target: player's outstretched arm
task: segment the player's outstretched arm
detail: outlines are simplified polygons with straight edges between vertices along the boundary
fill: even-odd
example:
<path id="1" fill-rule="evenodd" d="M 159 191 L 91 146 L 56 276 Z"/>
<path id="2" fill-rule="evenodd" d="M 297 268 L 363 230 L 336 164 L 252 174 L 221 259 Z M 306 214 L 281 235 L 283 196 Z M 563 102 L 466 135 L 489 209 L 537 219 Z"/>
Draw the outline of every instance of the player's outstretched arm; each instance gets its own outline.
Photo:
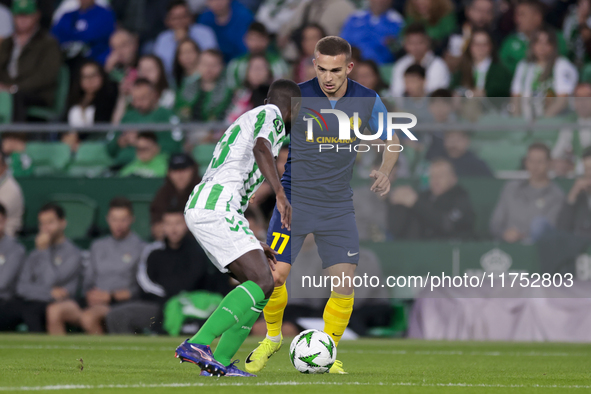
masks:
<path id="1" fill-rule="evenodd" d="M 394 151 L 391 151 L 387 148 L 391 145 L 399 145 L 400 141 L 397 135 L 393 134 L 391 140 L 386 140 L 383 154 L 382 163 L 378 171 L 374 170 L 368 175 L 376 180 L 371 187 L 372 191 L 382 196 L 386 195 L 390 189 L 390 183 L 389 176 L 398 159 L 399 155 L 398 149 L 391 149 Z"/>
<path id="2" fill-rule="evenodd" d="M 277 204 L 277 208 L 281 215 L 282 228 L 286 228 L 290 231 L 291 221 L 291 206 L 287 198 L 278 174 L 274 157 L 272 153 L 272 148 L 270 142 L 263 138 L 257 138 L 253 150 L 256 162 L 262 174 L 270 185 L 276 195 Z"/>

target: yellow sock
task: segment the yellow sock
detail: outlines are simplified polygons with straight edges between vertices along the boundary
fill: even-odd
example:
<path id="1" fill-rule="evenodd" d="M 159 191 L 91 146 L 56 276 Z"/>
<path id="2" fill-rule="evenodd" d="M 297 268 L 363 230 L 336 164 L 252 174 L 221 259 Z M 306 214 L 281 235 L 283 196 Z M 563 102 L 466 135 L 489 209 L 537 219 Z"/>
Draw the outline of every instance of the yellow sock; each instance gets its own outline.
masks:
<path id="1" fill-rule="evenodd" d="M 333 291 L 324 309 L 323 318 L 325 324 L 324 331 L 332 337 L 337 346 L 349 322 L 353 309 L 354 297 L 354 293 L 350 295 L 343 295 Z"/>
<path id="2" fill-rule="evenodd" d="M 273 292 L 268 302 L 263 311 L 267 327 L 267 336 L 274 337 L 281 335 L 281 330 L 284 312 L 288 299 L 288 293 L 285 284 L 279 287 L 275 287 Z"/>

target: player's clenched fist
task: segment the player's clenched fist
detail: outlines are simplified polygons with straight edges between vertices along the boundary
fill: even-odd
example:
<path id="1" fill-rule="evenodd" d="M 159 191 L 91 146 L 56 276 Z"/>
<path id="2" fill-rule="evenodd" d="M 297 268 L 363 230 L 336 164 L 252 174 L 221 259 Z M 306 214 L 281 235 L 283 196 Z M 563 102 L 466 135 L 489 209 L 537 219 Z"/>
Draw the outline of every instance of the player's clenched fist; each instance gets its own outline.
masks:
<path id="1" fill-rule="evenodd" d="M 390 181 L 387 175 L 381 172 L 373 169 L 369 176 L 370 178 L 374 178 L 375 180 L 370 190 L 382 196 L 386 195 L 390 189 Z"/>

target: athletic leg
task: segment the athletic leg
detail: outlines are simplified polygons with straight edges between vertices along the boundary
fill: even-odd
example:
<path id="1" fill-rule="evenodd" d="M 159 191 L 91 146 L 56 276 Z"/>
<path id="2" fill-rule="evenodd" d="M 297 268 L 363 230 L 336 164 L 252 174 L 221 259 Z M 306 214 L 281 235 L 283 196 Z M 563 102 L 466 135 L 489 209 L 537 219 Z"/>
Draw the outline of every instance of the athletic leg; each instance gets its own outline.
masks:
<path id="1" fill-rule="evenodd" d="M 228 367 L 216 360 L 209 346 L 215 338 L 219 337 L 238 323 L 250 321 L 251 308 L 264 304 L 273 291 L 273 277 L 267 258 L 260 244 L 248 227 L 248 222 L 241 213 L 235 211 L 221 212 L 198 209 L 189 209 L 185 215 L 187 225 L 197 240 L 206 252 L 214 265 L 223 272 L 230 271 L 241 284 L 227 294 L 218 307 L 195 335 L 177 348 L 176 356 L 183 361 L 193 362 L 202 368 L 207 374 L 223 375 L 229 372 L 242 372 L 232 365 Z M 231 336 L 227 335 L 223 342 L 221 351 L 225 359 L 231 358 L 235 352 L 230 350 L 240 347 L 245 337 L 239 330 L 240 335 Z"/>
<path id="2" fill-rule="evenodd" d="M 353 310 L 354 296 L 353 279 L 359 258 L 359 239 L 352 206 L 349 211 L 342 210 L 330 212 L 320 221 L 318 230 L 315 234 L 315 239 L 322 262 L 327 275 L 339 278 L 340 283 L 332 289 L 330 297 L 326 304 L 323 314 L 324 326 L 324 331 L 338 344 L 349 322 Z M 329 373 L 345 373 L 341 362 L 337 360 L 330 369 Z"/>
<path id="3" fill-rule="evenodd" d="M 324 331 L 332 337 L 337 346 L 348 324 L 353 310 L 354 296 L 354 290 L 352 286 L 352 282 L 356 265 L 347 263 L 341 263 L 327 268 L 329 277 L 335 276 L 339 278 L 344 279 L 340 286 L 335 288 L 331 291 L 331 295 L 324 309 L 323 318 L 325 324 Z"/>
<path id="4" fill-rule="evenodd" d="M 267 237 L 267 244 L 278 253 L 277 258 L 278 262 L 273 273 L 275 288 L 264 310 L 264 317 L 266 324 L 267 331 L 266 338 L 248 355 L 245 365 L 246 372 L 254 373 L 258 372 L 264 368 L 270 357 L 278 351 L 282 344 L 282 330 L 284 311 L 288 301 L 288 294 L 285 286 L 285 282 L 291 270 L 291 264 L 295 259 L 304 241 L 305 236 L 292 236 L 292 232 L 281 228 L 280 215 L 276 207 L 269 226 Z"/>
<path id="5" fill-rule="evenodd" d="M 228 266 L 232 272 L 241 284 L 227 295 L 195 336 L 190 339 L 188 343 L 194 343 L 202 345 L 209 345 L 218 337 L 240 320 L 245 313 L 272 294 L 273 288 L 273 278 L 265 255 L 262 250 L 257 249 L 246 253 Z"/>

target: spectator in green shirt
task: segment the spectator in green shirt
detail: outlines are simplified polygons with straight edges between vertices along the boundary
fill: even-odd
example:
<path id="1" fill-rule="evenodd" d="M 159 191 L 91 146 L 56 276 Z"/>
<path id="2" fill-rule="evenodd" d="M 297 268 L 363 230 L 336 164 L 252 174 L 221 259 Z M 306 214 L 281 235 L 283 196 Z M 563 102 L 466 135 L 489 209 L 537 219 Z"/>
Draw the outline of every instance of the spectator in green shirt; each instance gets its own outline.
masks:
<path id="1" fill-rule="evenodd" d="M 152 132 L 143 132 L 138 134 L 135 150 L 135 160 L 123 168 L 119 174 L 121 177 L 136 176 L 147 178 L 162 177 L 166 176 L 168 165 L 168 156 L 160 152 L 160 148 L 156 134 Z"/>
<path id="2" fill-rule="evenodd" d="M 158 105 L 159 98 L 157 89 L 151 82 L 143 78 L 139 78 L 134 83 L 132 90 L 132 102 L 125 113 L 121 122 L 123 124 L 162 123 L 178 123 L 178 119 L 170 109 L 163 108 Z M 115 167 L 120 167 L 125 165 L 132 161 L 135 155 L 134 148 L 138 139 L 138 133 L 134 131 L 127 131 L 123 133 L 115 133 L 109 136 L 110 140 L 107 145 L 108 154 L 115 159 Z M 169 154 L 179 152 L 182 150 L 183 133 L 179 131 L 171 132 L 158 132 L 158 143 L 163 151 Z"/>
<path id="3" fill-rule="evenodd" d="M 215 121 L 224 119 L 233 96 L 233 90 L 228 85 L 227 79 L 224 75 L 223 53 L 218 50 L 211 49 L 203 52 L 200 57 L 199 62 L 199 72 L 201 76 L 196 91 L 195 96 L 193 100 L 194 104 L 192 108 L 192 119 L 196 121 Z"/>
<path id="4" fill-rule="evenodd" d="M 452 80 L 452 86 L 461 96 L 470 97 L 509 97 L 510 93 L 511 79 L 511 74 L 508 69 L 498 61 L 491 34 L 486 30 L 481 29 L 473 31 L 467 47 L 461 58 L 458 72 L 455 73 Z"/>
<path id="5" fill-rule="evenodd" d="M 502 43 L 500 50 L 500 60 L 512 73 L 515 72 L 518 63 L 526 57 L 527 51 L 529 46 L 529 42 L 535 32 L 544 26 L 544 7 L 542 3 L 536 0 L 521 0 L 515 8 L 514 19 L 516 27 L 516 32 L 506 37 Z M 557 32 L 558 49 L 561 56 L 567 56 L 567 46 L 561 33 Z"/>
<path id="6" fill-rule="evenodd" d="M 591 0 L 579 0 L 576 6 L 571 6 L 568 13 L 565 18 L 563 24 L 563 35 L 567 44 L 569 52 L 569 58 L 578 68 L 582 68 L 585 64 L 589 64 L 591 57 L 589 53 L 589 49 L 591 44 Z"/>
<path id="7" fill-rule="evenodd" d="M 456 31 L 457 27 L 456 17 L 454 11 L 454 5 L 451 0 L 409 0 L 406 4 L 406 26 L 416 22 L 424 23 L 428 36 L 431 38 L 434 50 L 438 54 L 442 53 L 443 47 L 446 43 L 449 36 Z"/>
<path id="8" fill-rule="evenodd" d="M 242 85 L 246 77 L 250 57 L 254 55 L 264 55 L 271 66 L 272 73 L 275 78 L 282 78 L 288 74 L 288 65 L 278 53 L 268 48 L 271 42 L 270 37 L 266 28 L 261 22 L 253 22 L 250 26 L 244 38 L 248 53 L 232 60 L 228 65 L 227 69 L 228 83 L 231 88 L 235 89 Z"/>
<path id="9" fill-rule="evenodd" d="M 233 123 L 239 117 L 246 112 L 258 106 L 263 105 L 266 98 L 269 87 L 273 80 L 273 75 L 271 70 L 271 66 L 265 56 L 261 55 L 252 55 L 249 60 L 246 79 L 235 93 L 232 104 L 229 109 L 226 118 L 227 123 Z"/>
<path id="10" fill-rule="evenodd" d="M 14 177 L 22 177 L 31 176 L 33 173 L 33 167 L 31 158 L 25 153 L 27 136 L 25 133 L 3 133 L 2 140 L 1 150 L 6 157 L 6 161 Z"/>

